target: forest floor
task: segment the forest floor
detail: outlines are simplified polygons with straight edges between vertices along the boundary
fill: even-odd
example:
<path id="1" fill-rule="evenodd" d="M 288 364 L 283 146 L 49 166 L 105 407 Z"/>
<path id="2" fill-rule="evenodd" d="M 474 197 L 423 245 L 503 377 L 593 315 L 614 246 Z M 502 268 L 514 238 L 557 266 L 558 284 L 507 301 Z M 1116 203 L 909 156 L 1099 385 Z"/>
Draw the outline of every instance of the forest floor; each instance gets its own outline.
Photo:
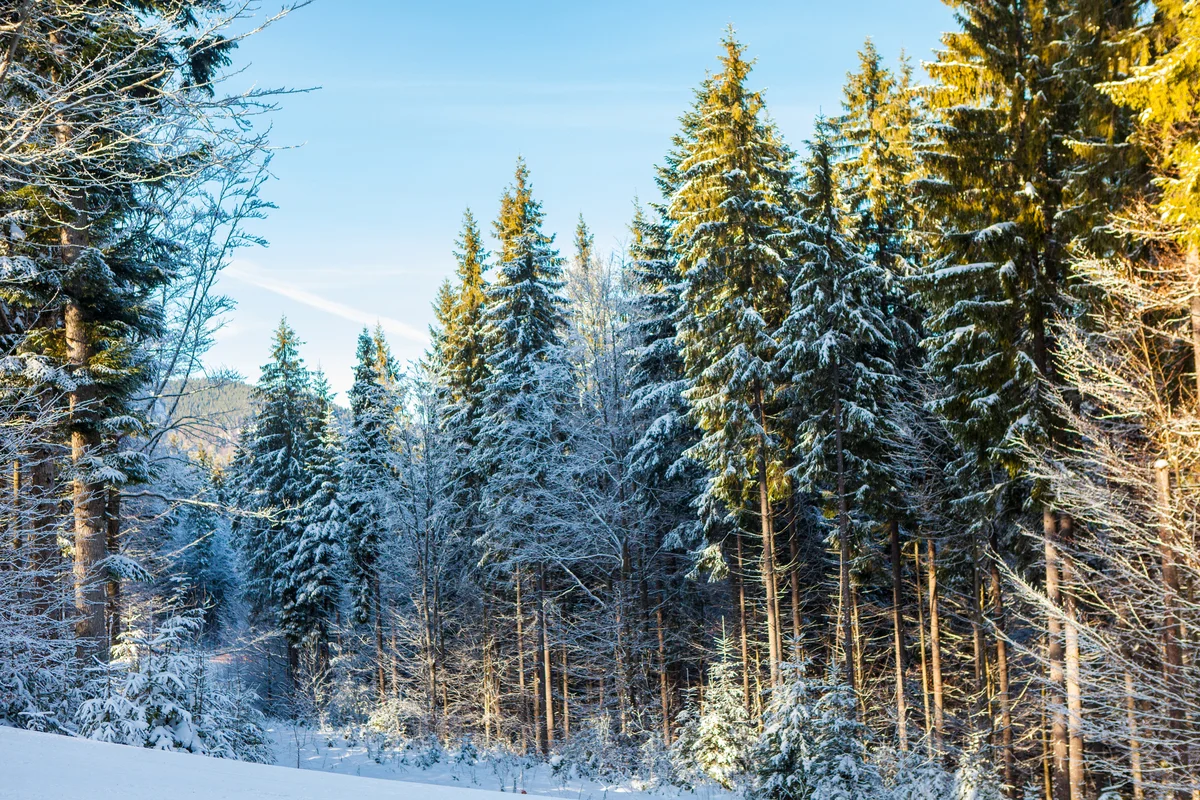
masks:
<path id="1" fill-rule="evenodd" d="M 611 796 L 625 799 L 686 797 L 698 800 L 722 800 L 733 796 L 712 786 L 701 786 L 692 791 L 669 787 L 644 787 L 631 780 L 607 782 L 557 774 L 548 763 L 515 757 L 494 757 L 483 755 L 473 765 L 458 761 L 453 752 L 444 752 L 433 764 L 426 751 L 377 749 L 347 740 L 343 734 L 276 722 L 269 727 L 277 764 L 300 769 L 479 790 L 497 791 L 576 800 L 602 800 Z"/>

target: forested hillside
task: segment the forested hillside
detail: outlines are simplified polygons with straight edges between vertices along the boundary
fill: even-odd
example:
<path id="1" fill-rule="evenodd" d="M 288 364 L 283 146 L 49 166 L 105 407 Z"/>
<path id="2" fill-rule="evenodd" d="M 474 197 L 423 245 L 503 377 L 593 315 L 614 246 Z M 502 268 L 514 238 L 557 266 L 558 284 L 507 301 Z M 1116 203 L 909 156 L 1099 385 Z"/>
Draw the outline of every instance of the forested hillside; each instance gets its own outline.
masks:
<path id="1" fill-rule="evenodd" d="M 87 3 L 27 3 L 0 13 L 7 54 L 0 63 L 0 332 L 5 350 L 0 445 L 10 485 L 0 501 L 0 722 L 129 744 L 264 761 L 263 714 L 346 734 L 380 757 L 545 762 L 557 773 L 672 792 L 713 786 L 761 798 L 1140 800 L 1200 793 L 1200 0 L 950 0 L 957 23 L 928 63 L 888 62 L 866 40 L 836 113 L 816 119 L 808 141 L 785 142 L 754 79 L 752 45 L 727 30 L 657 166 L 657 194 L 635 207 L 626 252 L 602 253 L 583 217 L 566 243 L 547 230 L 537 179 L 520 157 L 496 207 L 465 210 L 425 358 L 397 364 L 381 327 L 360 334 L 348 413 L 338 413 L 324 375 L 305 366 L 303 332 L 281 320 L 241 424 L 241 386 L 206 383 L 199 365 L 227 303 L 212 282 L 267 205 L 257 198 L 269 149 L 247 122 L 271 97 L 221 94 L 237 7 L 218 2 Z M 204 435 L 241 429 L 228 460 L 221 444 Z"/>

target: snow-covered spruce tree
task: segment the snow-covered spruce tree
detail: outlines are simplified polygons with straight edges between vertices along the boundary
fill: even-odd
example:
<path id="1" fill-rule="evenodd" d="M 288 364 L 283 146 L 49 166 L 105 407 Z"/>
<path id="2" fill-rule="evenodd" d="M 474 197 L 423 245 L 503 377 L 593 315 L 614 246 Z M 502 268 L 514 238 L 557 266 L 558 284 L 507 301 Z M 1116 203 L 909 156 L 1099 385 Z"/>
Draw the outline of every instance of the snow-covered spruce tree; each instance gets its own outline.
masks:
<path id="1" fill-rule="evenodd" d="M 519 159 L 513 184 L 502 198 L 500 214 L 494 227 L 501 246 L 486 317 L 490 374 L 484 395 L 484 414 L 474 467 L 487 477 L 482 494 L 484 559 L 498 575 L 517 583 L 530 578 L 537 588 L 532 602 L 538 621 L 540 679 L 533 681 L 549 699 L 551 693 L 549 651 L 545 646 L 547 610 L 546 577 L 551 544 L 562 530 L 549 510 L 568 475 L 564 464 L 569 428 L 565 423 L 572 401 L 573 382 L 563 342 L 566 324 L 562 289 L 562 260 L 553 246 L 553 237 L 542 232 L 542 207 L 532 196 L 527 166 Z M 553 705 L 538 695 L 530 705 L 544 711 L 546 723 L 533 718 L 535 739 L 549 747 L 553 736 Z M 523 662 L 523 642 L 517 641 L 518 654 Z"/>
<path id="2" fill-rule="evenodd" d="M 315 658 L 314 669 L 318 677 L 326 670 L 329 658 L 328 648 L 338 604 L 343 551 L 338 500 L 340 438 L 337 429 L 332 399 L 324 375 L 318 372 L 314 377 L 312 405 L 308 413 L 309 430 L 304 455 L 304 467 L 307 484 L 295 515 L 296 533 L 279 554 L 281 569 L 279 580 L 280 617 L 284 633 L 293 648 L 309 648 Z"/>
<path id="3" fill-rule="evenodd" d="M 773 695 L 763 720 L 763 731 L 754 749 L 752 759 L 757 781 L 753 795 L 774 800 L 807 800 L 812 792 L 809 768 L 817 735 L 815 726 L 816 704 L 824 687 L 824 682 L 808 677 L 808 662 L 785 664 L 783 668 L 784 683 Z"/>
<path id="4" fill-rule="evenodd" d="M 864 255 L 850 237 L 840 203 L 834 159 L 834 130 L 828 121 L 818 119 L 806 167 L 803 210 L 794 218 L 789 245 L 796 253 L 797 269 L 793 284 L 791 309 L 780 330 L 779 370 L 787 379 L 788 414 L 796 426 L 794 474 L 798 485 L 823 497 L 827 516 L 836 518 L 836 538 L 839 552 L 840 624 L 846 674 L 852 687 L 858 686 L 854 660 L 855 644 L 850 585 L 851 562 L 862 542 L 888 511 L 880 501 L 894 484 L 888 457 L 888 445 L 898 437 L 887 406 L 898 385 L 894 363 L 896 348 L 889 321 L 884 314 L 887 272 Z"/>
<path id="5" fill-rule="evenodd" d="M 959 756 L 953 778 L 953 800 L 1001 800 L 1006 796 L 996 772 L 996 766 L 987 749 L 983 736 L 979 734 L 973 734 Z"/>
<path id="6" fill-rule="evenodd" d="M 826 679 L 823 693 L 815 705 L 812 722 L 814 733 L 807 769 L 807 778 L 811 787 L 810 800 L 877 800 L 883 797 L 882 784 L 873 764 L 869 760 L 867 748 L 868 728 L 859 718 L 859 703 L 855 690 L 844 681 L 835 662 Z"/>
<path id="7" fill-rule="evenodd" d="M 393 479 L 391 430 L 397 402 L 394 391 L 398 371 L 382 337 L 374 337 L 364 328 L 358 339 L 353 384 L 349 393 L 351 420 L 344 444 L 340 490 L 337 500 L 341 510 L 354 621 L 360 625 L 372 624 L 375 647 L 376 690 L 381 699 L 386 691 L 384 664 L 381 578 L 379 571 L 380 553 L 386 530 L 386 496 Z"/>
<path id="8" fill-rule="evenodd" d="M 271 359 L 263 368 L 253 394 L 254 416 L 245 429 L 232 469 L 234 488 L 239 505 L 254 515 L 238 517 L 234 535 L 242 556 L 245 594 L 257 623 L 286 628 L 290 625 L 283 609 L 281 591 L 289 578 L 286 559 L 303 533 L 301 511 L 311 486 L 307 466 L 312 443 L 312 418 L 314 402 L 310 374 L 298 352 L 300 341 L 284 318 L 275 332 Z M 290 671 L 294 674 L 300 656 L 294 639 L 288 645 Z"/>
<path id="9" fill-rule="evenodd" d="M 893 751 L 895 757 L 893 773 L 885 783 L 888 800 L 952 800 L 954 796 L 954 775 L 947 771 L 939 761 L 929 758 L 926 754 L 913 750 Z"/>
<path id="10" fill-rule="evenodd" d="M 748 772 L 753 741 L 753 728 L 744 705 L 741 681 L 737 674 L 738 666 L 733 643 L 723 634 L 717 641 L 717 658 L 710 663 L 705 687 L 703 707 L 693 721 L 694 730 L 680 735 L 680 741 L 690 743 L 689 753 L 683 754 L 699 771 L 725 789 L 733 789 L 737 781 Z"/>
<path id="11" fill-rule="evenodd" d="M 771 683 L 778 683 L 781 643 L 774 549 L 774 504 L 784 489 L 783 458 L 776 422 L 777 388 L 773 369 L 778 349 L 774 336 L 788 310 L 788 279 L 781 235 L 786 229 L 791 153 L 768 120 L 761 96 L 744 85 L 751 67 L 731 30 L 723 42 L 722 72 L 706 81 L 695 109 L 696 119 L 678 164 L 679 184 L 666 209 L 682 285 L 678 337 L 690 386 L 685 394 L 704 437 L 688 453 L 711 470 L 707 499 L 739 517 L 748 508 L 756 508 L 762 543 L 760 566 L 765 595 Z"/>

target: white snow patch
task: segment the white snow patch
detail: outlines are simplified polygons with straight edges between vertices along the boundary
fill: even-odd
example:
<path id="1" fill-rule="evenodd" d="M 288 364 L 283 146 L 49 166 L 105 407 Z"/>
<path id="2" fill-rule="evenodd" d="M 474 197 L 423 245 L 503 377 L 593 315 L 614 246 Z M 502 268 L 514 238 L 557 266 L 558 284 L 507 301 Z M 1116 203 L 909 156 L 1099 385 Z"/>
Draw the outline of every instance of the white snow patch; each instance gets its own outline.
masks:
<path id="1" fill-rule="evenodd" d="M 511 795 L 460 787 L 447 787 L 270 766 L 105 743 L 76 738 L 0 727 L 0 797 L 4 800 L 160 800 L 168 796 L 172 800 L 354 800 L 494 800 Z"/>

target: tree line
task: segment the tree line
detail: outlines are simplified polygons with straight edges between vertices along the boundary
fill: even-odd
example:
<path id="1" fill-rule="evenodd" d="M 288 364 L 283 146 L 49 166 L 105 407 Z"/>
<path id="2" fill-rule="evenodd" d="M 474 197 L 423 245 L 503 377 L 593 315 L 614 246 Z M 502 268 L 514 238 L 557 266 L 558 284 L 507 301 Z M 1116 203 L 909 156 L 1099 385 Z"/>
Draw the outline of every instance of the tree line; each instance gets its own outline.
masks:
<path id="1" fill-rule="evenodd" d="M 977 792 L 1063 799 L 1184 795 L 1198 790 L 1195 407 L 1200 400 L 1200 126 L 1200 4 L 1191 2 L 959 0 L 955 23 L 919 79 L 907 58 L 889 67 L 868 40 L 844 86 L 842 113 L 815 121 L 810 139 L 794 151 L 771 120 L 742 45 L 729 31 L 717 70 L 700 82 L 656 173 L 658 197 L 634 209 L 627 251 L 602 258 L 582 217 L 564 258 L 520 159 L 487 237 L 469 210 L 456 246 L 457 273 L 437 293 L 431 348 L 420 362 L 402 369 L 379 330 L 360 335 L 348 411 L 337 407 L 322 376 L 304 367 L 297 333 L 281 322 L 232 462 L 171 454 L 172 469 L 134 469 L 158 433 L 125 408 L 144 393 L 156 397 L 145 418 L 170 421 L 147 376 L 113 358 L 169 349 L 171 325 L 141 330 L 115 312 L 93 310 L 94 328 L 138 340 L 94 346 L 96 389 L 50 391 L 27 376 L 12 380 L 13 521 L 13 568 L 2 573 L 36 624 L 36 656 L 62 664 L 107 653 L 133 621 L 199 611 L 197 638 L 235 653 L 270 709 L 537 754 L 609 759 L 614 772 L 665 769 L 680 783 L 710 780 L 776 797 Z M 14 351 L 77 372 L 66 304 L 52 336 L 31 323 L 12 334 Z M 142 291 L 138 325 L 181 280 L 138 254 L 127 291 Z M 43 224 L 41 258 L 74 264 L 70 216 Z M 23 319 L 42 295 L 5 289 L 8 318 Z M 6 241 L 13 270 L 35 227 L 21 220 Z M 122 472 L 80 472 L 105 454 Z M 46 546 L 69 523 L 74 547 Z"/>

